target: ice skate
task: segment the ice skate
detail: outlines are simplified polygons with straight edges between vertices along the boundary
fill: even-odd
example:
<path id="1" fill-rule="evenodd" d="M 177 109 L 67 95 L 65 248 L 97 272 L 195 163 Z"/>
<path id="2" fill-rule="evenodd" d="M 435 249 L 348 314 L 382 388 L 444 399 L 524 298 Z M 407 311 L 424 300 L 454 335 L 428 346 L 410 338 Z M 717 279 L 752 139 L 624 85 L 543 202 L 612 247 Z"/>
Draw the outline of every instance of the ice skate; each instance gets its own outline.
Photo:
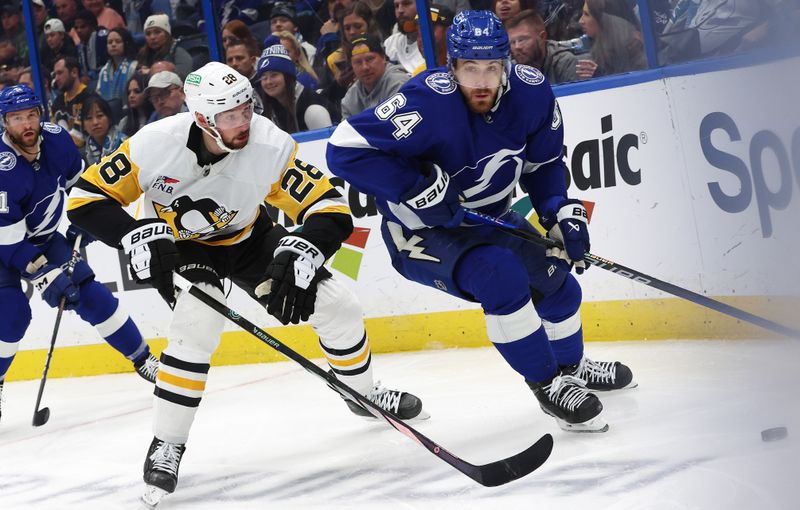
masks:
<path id="1" fill-rule="evenodd" d="M 179 466 L 182 456 L 185 451 L 185 445 L 162 441 L 155 437 L 149 448 L 144 465 L 144 473 L 143 478 L 146 484 L 145 492 L 142 496 L 143 503 L 149 508 L 155 508 L 164 496 L 175 491 L 177 483 Z"/>
<path id="2" fill-rule="evenodd" d="M 158 371 L 159 361 L 152 353 L 148 353 L 147 357 L 134 364 L 135 369 L 138 375 L 151 383 L 155 383 Z"/>
<path id="3" fill-rule="evenodd" d="M 409 393 L 385 388 L 378 382 L 366 397 L 372 402 L 382 409 L 392 412 L 404 420 L 423 420 L 427 419 L 431 416 L 422 409 L 422 403 L 420 399 L 414 395 Z M 359 404 L 349 399 L 345 398 L 346 403 L 351 412 L 359 416 L 370 418 L 375 418 L 369 411 Z"/>
<path id="4" fill-rule="evenodd" d="M 586 390 L 581 380 L 569 375 L 559 374 L 551 380 L 539 383 L 526 381 L 538 400 L 543 411 L 555 419 L 560 428 L 566 431 L 577 432 L 606 432 L 609 428 L 607 423 L 599 416 L 603 408 L 601 403 L 597 397 Z"/>
<path id="5" fill-rule="evenodd" d="M 593 361 L 584 355 L 579 364 L 564 368 L 563 373 L 583 380 L 587 389 L 591 391 L 607 391 L 638 387 L 638 384 L 634 381 L 630 368 L 618 361 L 610 362 L 601 362 Z"/>

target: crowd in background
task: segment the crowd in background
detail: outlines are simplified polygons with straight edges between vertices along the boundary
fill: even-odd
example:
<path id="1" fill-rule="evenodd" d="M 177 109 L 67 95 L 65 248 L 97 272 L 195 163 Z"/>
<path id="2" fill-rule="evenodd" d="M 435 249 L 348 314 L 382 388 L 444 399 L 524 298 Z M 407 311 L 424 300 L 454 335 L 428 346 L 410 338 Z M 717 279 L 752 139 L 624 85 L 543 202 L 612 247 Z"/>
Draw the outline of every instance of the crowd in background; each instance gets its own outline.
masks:
<path id="1" fill-rule="evenodd" d="M 409 78 L 425 69 L 415 0 L 297 0 L 289 3 L 264 0 L 214 0 L 225 62 L 250 79 L 257 93 L 255 109 L 290 133 L 327 127 L 391 97 Z M 50 120 L 68 130 L 90 164 L 100 159 L 147 123 L 185 110 L 182 85 L 190 72 L 210 60 L 200 0 L 31 0 L 41 74 L 46 80 Z M 446 65 L 446 31 L 458 12 L 465 9 L 492 9 L 507 28 L 514 62 L 537 67 L 554 85 L 648 68 L 637 0 L 435 0 L 429 14 L 433 29 L 437 66 Z M 784 42 L 797 35 L 800 7 L 799 0 L 650 0 L 649 21 L 658 43 L 659 65 L 730 54 Z M 19 82 L 33 86 L 27 37 L 20 4 L 4 0 L 0 9 L 0 88 Z"/>

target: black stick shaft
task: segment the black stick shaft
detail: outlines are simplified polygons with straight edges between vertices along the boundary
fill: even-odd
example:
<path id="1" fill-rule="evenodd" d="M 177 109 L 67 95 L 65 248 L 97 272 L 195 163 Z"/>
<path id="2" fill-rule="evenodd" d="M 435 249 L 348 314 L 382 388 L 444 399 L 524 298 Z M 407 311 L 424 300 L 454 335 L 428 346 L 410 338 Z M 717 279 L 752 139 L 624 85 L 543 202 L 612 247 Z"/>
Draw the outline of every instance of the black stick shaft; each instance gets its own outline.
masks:
<path id="1" fill-rule="evenodd" d="M 376 417 L 385 420 L 389 425 L 421 445 L 442 460 L 482 485 L 489 486 L 497 486 L 525 476 L 543 464 L 550 455 L 553 445 L 552 436 L 546 434 L 528 449 L 509 458 L 483 465 L 473 465 L 459 458 L 404 422 L 395 414 L 379 407 L 359 393 L 284 344 L 279 340 L 192 284 L 180 275 L 174 274 L 174 280 L 176 286 L 188 292 L 211 308 L 266 344 L 297 363 L 307 371 L 321 379 L 338 392 L 359 403 Z"/>
<path id="2" fill-rule="evenodd" d="M 593 265 L 637 282 L 684 299 L 719 312 L 791 338 L 800 338 L 800 331 L 748 312 L 656 278 L 636 270 L 590 253 L 586 253 L 584 257 L 585 261 Z M 491 225 L 506 233 L 540 245 L 546 248 L 563 248 L 560 243 L 553 240 L 528 231 L 516 225 L 473 210 L 467 210 L 466 217 L 482 224 Z"/>

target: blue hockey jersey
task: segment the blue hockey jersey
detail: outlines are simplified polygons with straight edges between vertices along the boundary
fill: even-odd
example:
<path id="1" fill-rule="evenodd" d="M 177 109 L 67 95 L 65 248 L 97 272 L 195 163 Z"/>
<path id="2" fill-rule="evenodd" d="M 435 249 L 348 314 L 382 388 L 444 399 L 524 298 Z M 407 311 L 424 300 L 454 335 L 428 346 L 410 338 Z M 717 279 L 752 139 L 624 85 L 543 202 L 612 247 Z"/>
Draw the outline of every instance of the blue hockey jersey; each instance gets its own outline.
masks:
<path id="1" fill-rule="evenodd" d="M 58 227 L 64 212 L 66 190 L 79 179 L 84 167 L 80 154 L 69 134 L 59 126 L 45 122 L 42 127 L 39 157 L 31 163 L 11 145 L 5 132 L 0 143 L 0 264 L 23 272 L 30 261 L 42 253 L 40 246 L 47 242 Z"/>
<path id="2" fill-rule="evenodd" d="M 360 191 L 375 196 L 383 216 L 413 229 L 425 227 L 412 209 L 402 204 L 399 198 L 423 179 L 423 169 L 432 162 L 446 172 L 465 198 L 463 205 L 497 217 L 508 211 L 513 191 L 518 182 L 522 182 L 540 215 L 554 208 L 566 195 L 566 166 L 563 160 L 563 128 L 561 114 L 551 88 L 542 73 L 530 66 L 514 65 L 501 99 L 489 113 L 481 115 L 470 111 L 451 74 L 444 68 L 430 69 L 411 79 L 393 96 L 373 109 L 369 109 L 342 122 L 331 137 L 326 154 L 329 169 Z"/>

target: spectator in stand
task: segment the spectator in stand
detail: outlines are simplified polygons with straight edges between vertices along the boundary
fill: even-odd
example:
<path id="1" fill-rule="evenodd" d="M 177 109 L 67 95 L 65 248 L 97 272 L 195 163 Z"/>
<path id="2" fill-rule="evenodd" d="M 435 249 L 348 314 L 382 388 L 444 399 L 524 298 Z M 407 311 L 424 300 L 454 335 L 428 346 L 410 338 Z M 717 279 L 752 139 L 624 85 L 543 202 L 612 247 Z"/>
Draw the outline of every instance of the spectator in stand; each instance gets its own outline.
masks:
<path id="1" fill-rule="evenodd" d="M 289 32 L 283 31 L 273 33 L 274 36 L 279 38 L 281 44 L 285 47 L 297 69 L 297 81 L 306 87 L 316 91 L 319 87 L 319 80 L 301 48 L 300 44 L 293 34 Z"/>
<path id="2" fill-rule="evenodd" d="M 51 19 L 46 21 L 44 26 L 45 44 L 40 50 L 40 60 L 46 69 L 48 73 L 52 72 L 56 61 L 65 57 L 72 57 L 77 59 L 77 50 L 71 38 L 66 35 L 64 24 L 58 19 Z"/>
<path id="3" fill-rule="evenodd" d="M 169 71 L 173 73 L 177 74 L 177 68 L 173 62 L 162 60 L 154 62 L 150 68 L 150 76 L 162 71 Z"/>
<path id="4" fill-rule="evenodd" d="M 139 73 L 135 73 L 129 81 L 126 88 L 127 92 L 127 107 L 124 112 L 125 114 L 118 126 L 119 130 L 129 137 L 138 131 L 142 126 L 146 125 L 148 120 L 154 111 L 152 105 L 147 99 L 144 92 L 146 88 L 148 76 Z"/>
<path id="5" fill-rule="evenodd" d="M 364 110 L 375 106 L 395 94 L 405 82 L 409 79 L 409 75 L 399 66 L 386 62 L 385 55 L 379 39 L 373 35 L 363 34 L 353 40 L 350 52 L 350 58 L 357 81 L 349 88 L 341 104 L 343 118 L 347 118 Z"/>
<path id="6" fill-rule="evenodd" d="M 289 133 L 324 128 L 333 124 L 328 102 L 319 94 L 296 81 L 296 68 L 285 48 L 276 38 L 264 51 L 264 55 L 259 59 L 257 75 L 260 87 L 264 93 L 263 115 L 271 120 L 280 128 Z"/>
<path id="7" fill-rule="evenodd" d="M 384 44 L 386 55 L 390 62 L 400 65 L 410 74 L 426 62 L 417 43 L 418 33 L 416 17 L 417 13 L 415 0 L 394 0 L 394 11 L 397 22 L 397 31 L 384 40 Z"/>
<path id="8" fill-rule="evenodd" d="M 127 29 L 118 27 L 110 30 L 107 37 L 107 50 L 108 60 L 100 70 L 96 90 L 98 94 L 108 101 L 118 99 L 125 105 L 127 93 L 125 86 L 136 71 L 137 63 L 134 57 L 135 51 L 135 45 L 132 37 Z"/>
<path id="9" fill-rule="evenodd" d="M 127 137 L 113 125 L 111 107 L 101 96 L 93 95 L 86 98 L 83 104 L 81 112 L 81 122 L 84 132 L 86 142 L 82 152 L 87 165 L 98 163 L 102 158 L 116 150 Z"/>
<path id="10" fill-rule="evenodd" d="M 77 46 L 78 59 L 81 66 L 81 75 L 91 89 L 95 88 L 99 70 L 105 63 L 107 59 L 107 40 L 108 31 L 104 28 L 98 28 L 95 16 L 87 11 L 79 11 L 74 18 L 74 29 L 78 36 L 80 41 Z"/>
<path id="11" fill-rule="evenodd" d="M 145 94 L 155 110 L 148 120 L 148 123 L 156 121 L 179 113 L 189 111 L 184 103 L 185 97 L 183 90 L 183 82 L 177 74 L 169 71 L 162 71 L 152 75 L 149 79 Z"/>
<path id="12" fill-rule="evenodd" d="M 113 28 L 125 27 L 125 22 L 121 15 L 112 8 L 105 5 L 105 0 L 82 0 L 83 7 L 96 18 L 97 26 L 103 27 L 109 30 Z"/>
<path id="13" fill-rule="evenodd" d="M 25 85 L 34 90 L 34 85 L 31 68 L 27 67 L 22 69 L 21 69 L 18 75 L 16 84 L 20 84 Z"/>
<path id="14" fill-rule="evenodd" d="M 6 73 L 10 70 L 15 70 L 20 64 L 16 48 L 12 40 L 5 38 L 0 38 L 0 71 Z M 11 80 L 15 80 L 16 76 Z"/>
<path id="15" fill-rule="evenodd" d="M 341 22 L 338 23 L 339 29 L 339 40 L 343 42 L 340 47 L 328 56 L 326 60 L 328 68 L 333 74 L 335 79 L 342 70 L 340 62 L 347 62 L 346 54 L 350 51 L 350 42 L 359 35 L 367 33 L 379 37 L 377 26 L 374 22 L 372 10 L 364 2 L 356 1 L 353 4 L 341 11 Z"/>
<path id="16" fill-rule="evenodd" d="M 259 21 L 260 9 L 262 5 L 262 0 L 221 0 L 219 3 L 219 19 L 222 26 L 231 21 L 238 20 L 244 22 L 247 26 Z"/>
<path id="17" fill-rule="evenodd" d="M 327 0 L 325 13 L 328 18 L 323 24 L 319 31 L 319 36 L 316 47 L 316 53 L 314 59 L 312 59 L 313 65 L 324 84 L 326 82 L 323 70 L 327 64 L 327 59 L 330 54 L 340 48 L 342 44 L 340 25 L 342 17 L 342 12 L 353 4 L 354 0 Z"/>
<path id="18" fill-rule="evenodd" d="M 148 74 L 150 66 L 158 60 L 166 60 L 175 63 L 178 75 L 183 79 L 191 72 L 193 66 L 191 57 L 186 50 L 178 46 L 171 36 L 171 27 L 167 14 L 154 14 L 147 18 L 144 25 L 146 44 L 138 53 L 137 59 L 140 70 L 143 74 Z"/>
<path id="19" fill-rule="evenodd" d="M 300 44 L 303 52 L 309 61 L 313 61 L 317 49 L 311 44 L 305 41 L 303 37 L 298 30 L 296 19 L 295 9 L 288 3 L 279 2 L 274 5 L 270 14 L 270 26 L 272 34 L 279 32 L 290 32 Z"/>
<path id="20" fill-rule="evenodd" d="M 76 0 L 55 0 L 54 4 L 57 16 L 63 23 L 68 34 L 72 39 L 73 43 L 76 45 L 80 42 L 78 37 L 73 28 L 73 24 L 75 16 L 79 10 L 79 6 Z"/>
<path id="21" fill-rule="evenodd" d="M 68 132 L 79 149 L 84 146 L 85 141 L 81 123 L 81 112 L 83 103 L 93 93 L 81 80 L 79 62 L 73 57 L 65 57 L 56 61 L 54 68 L 55 83 L 58 93 L 50 108 L 51 122 L 60 126 Z"/>
<path id="22" fill-rule="evenodd" d="M 256 65 L 258 58 L 258 54 L 256 48 L 250 48 L 245 44 L 240 42 L 229 46 L 226 50 L 225 58 L 226 64 L 233 68 L 249 80 L 253 79 L 256 73 Z"/>
<path id="23" fill-rule="evenodd" d="M 576 75 L 580 79 L 609 75 L 643 69 L 647 66 L 642 39 L 637 19 L 625 0 L 585 0 L 582 16 L 580 22 L 585 34 L 592 40 L 591 59 L 578 59 Z"/>
<path id="24" fill-rule="evenodd" d="M 536 0 L 493 0 L 492 9 L 494 12 L 503 23 L 505 25 L 507 20 L 518 14 L 523 10 L 532 9 L 536 7 Z"/>
<path id="25" fill-rule="evenodd" d="M 521 12 L 515 16 L 506 21 L 505 25 L 508 35 L 513 59 L 518 64 L 528 65 L 539 69 L 552 85 L 577 80 L 577 63 L 578 59 L 575 54 L 566 47 L 548 39 L 544 21 L 536 11 L 530 9 Z"/>
<path id="26" fill-rule="evenodd" d="M 454 16 L 453 12 L 448 8 L 442 5 L 436 4 L 430 5 L 430 18 L 433 28 L 433 32 L 437 66 L 443 66 L 447 64 L 447 50 L 446 37 L 447 31 L 451 24 Z M 415 76 L 427 68 L 427 64 L 424 62 L 414 70 L 411 75 Z M 422 40 L 419 34 L 420 25 L 417 22 L 417 29 L 418 33 L 417 42 L 418 49 L 422 54 Z"/>
<path id="27" fill-rule="evenodd" d="M 580 37 L 583 33 L 579 21 L 582 14 L 582 9 L 584 0 L 538 0 L 538 8 L 532 7 L 523 10 L 532 9 L 537 11 L 544 20 L 547 32 L 548 40 L 555 41 L 565 41 Z M 663 0 L 650 0 L 651 7 L 655 2 Z"/>
<path id="28" fill-rule="evenodd" d="M 28 49 L 27 40 L 21 14 L 21 6 L 15 2 L 4 4 L 0 10 L 0 22 L 2 26 L 3 37 L 9 39 L 13 44 L 16 49 L 18 59 L 23 62 L 28 62 Z"/>
<path id="29" fill-rule="evenodd" d="M 221 40 L 224 50 L 227 50 L 229 45 L 241 43 L 255 45 L 260 52 L 261 46 L 259 41 L 254 37 L 246 24 L 239 20 L 233 20 L 224 25 L 221 34 Z"/>

